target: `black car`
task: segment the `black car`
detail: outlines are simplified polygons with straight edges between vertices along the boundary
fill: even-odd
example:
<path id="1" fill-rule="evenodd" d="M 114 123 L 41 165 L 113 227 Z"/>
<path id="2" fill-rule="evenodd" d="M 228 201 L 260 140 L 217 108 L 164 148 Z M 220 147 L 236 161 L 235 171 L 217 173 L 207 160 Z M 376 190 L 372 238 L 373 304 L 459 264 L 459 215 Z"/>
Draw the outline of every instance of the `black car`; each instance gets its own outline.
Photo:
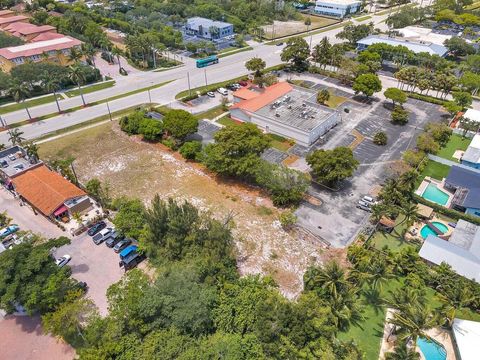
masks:
<path id="1" fill-rule="evenodd" d="M 92 226 L 88 231 L 88 235 L 93 236 L 103 229 L 107 226 L 105 222 L 104 221 L 100 221 Z"/>
<path id="2" fill-rule="evenodd" d="M 114 247 L 114 251 L 117 253 L 121 252 L 121 251 L 132 243 L 132 240 L 127 238 L 125 238 L 117 243 Z"/>
<path id="3" fill-rule="evenodd" d="M 105 242 L 106 246 L 110 248 L 113 248 L 117 243 L 123 239 L 124 239 L 124 236 L 123 236 L 116 230 L 111 233 Z"/>
<path id="4" fill-rule="evenodd" d="M 87 292 L 88 288 L 88 286 L 86 282 L 80 281 L 82 282 L 78 282 L 76 285 L 78 288 L 79 289 L 83 291 L 83 292 Z"/>
<path id="5" fill-rule="evenodd" d="M 146 258 L 145 254 L 134 251 L 126 257 L 122 259 L 119 263 L 119 266 L 124 268 L 125 271 L 129 270 L 135 267 Z"/>

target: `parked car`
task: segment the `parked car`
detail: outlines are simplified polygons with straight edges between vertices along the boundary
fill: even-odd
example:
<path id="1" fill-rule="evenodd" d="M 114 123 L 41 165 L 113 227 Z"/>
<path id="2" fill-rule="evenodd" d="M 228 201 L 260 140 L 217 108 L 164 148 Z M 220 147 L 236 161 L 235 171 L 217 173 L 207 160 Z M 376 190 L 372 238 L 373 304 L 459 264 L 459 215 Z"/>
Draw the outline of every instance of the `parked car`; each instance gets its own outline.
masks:
<path id="1" fill-rule="evenodd" d="M 359 200 L 358 203 L 359 205 L 364 206 L 370 208 L 370 203 L 366 202 L 362 200 Z"/>
<path id="2" fill-rule="evenodd" d="M 276 43 L 276 46 L 282 46 L 285 44 L 283 42 L 280 42 Z"/>
<path id="3" fill-rule="evenodd" d="M 12 234 L 13 234 L 19 230 L 19 226 L 15 224 L 12 224 L 0 230 L 0 239 L 3 238 L 4 238 Z"/>
<path id="4" fill-rule="evenodd" d="M 60 267 L 60 268 L 65 266 L 71 259 L 71 256 L 69 255 L 65 255 L 61 257 L 56 259 L 55 260 L 56 265 Z"/>
<path id="5" fill-rule="evenodd" d="M 375 199 L 370 196 L 366 196 L 368 195 L 364 196 L 363 196 L 361 200 L 371 205 L 377 204 L 376 203 Z"/>
<path id="6" fill-rule="evenodd" d="M 135 251 L 130 252 L 128 256 L 124 257 L 119 263 L 119 266 L 124 268 L 125 272 L 126 271 L 135 267 L 142 261 L 147 257 L 142 253 L 140 253 L 135 250 Z"/>
<path id="7" fill-rule="evenodd" d="M 123 249 L 119 254 L 120 258 L 121 259 L 122 259 L 128 256 L 133 252 L 137 251 L 138 247 L 137 245 L 131 245 Z"/>
<path id="8" fill-rule="evenodd" d="M 113 248 L 116 254 L 120 252 L 132 243 L 132 239 L 126 238 L 124 239 L 119 241 Z"/>
<path id="9" fill-rule="evenodd" d="M 101 244 L 104 241 L 109 237 L 113 230 L 112 228 L 106 228 L 104 229 L 103 229 L 95 235 L 93 237 L 93 242 L 97 245 Z"/>
<path id="10" fill-rule="evenodd" d="M 228 96 L 228 90 L 222 87 L 220 88 L 219 89 L 218 87 L 217 92 L 223 96 Z"/>
<path id="11" fill-rule="evenodd" d="M 213 98 L 215 97 L 215 93 L 211 91 L 210 91 L 206 93 L 207 96 Z"/>
<path id="12" fill-rule="evenodd" d="M 356 207 L 365 211 L 370 212 L 372 211 L 370 207 L 365 206 L 361 204 L 357 204 L 357 206 Z"/>
<path id="13" fill-rule="evenodd" d="M 239 86 L 240 84 L 243 88 L 244 87 L 248 85 L 248 82 L 243 80 L 241 80 L 240 82 L 239 80 Z"/>
<path id="14" fill-rule="evenodd" d="M 107 247 L 112 248 L 121 240 L 125 237 L 119 233 L 121 232 L 115 230 L 111 232 L 106 239 L 105 243 Z"/>
<path id="15" fill-rule="evenodd" d="M 87 232 L 89 236 L 93 236 L 103 229 L 106 228 L 107 225 L 106 224 L 104 221 L 100 221 L 92 226 Z"/>
<path id="16" fill-rule="evenodd" d="M 236 86 L 235 88 L 234 84 L 230 84 L 226 86 L 227 89 L 233 91 L 237 90 L 236 89 Z"/>

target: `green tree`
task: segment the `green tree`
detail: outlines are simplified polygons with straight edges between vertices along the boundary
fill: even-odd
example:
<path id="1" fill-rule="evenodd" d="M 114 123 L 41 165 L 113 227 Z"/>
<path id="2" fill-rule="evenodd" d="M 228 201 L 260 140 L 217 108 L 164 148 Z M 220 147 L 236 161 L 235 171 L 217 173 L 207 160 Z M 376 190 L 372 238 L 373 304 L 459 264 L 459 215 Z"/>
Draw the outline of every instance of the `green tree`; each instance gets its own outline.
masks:
<path id="1" fill-rule="evenodd" d="M 15 129 L 9 131 L 9 140 L 12 144 L 13 146 L 18 145 L 19 145 L 26 139 L 21 135 L 25 134 L 19 129 L 17 128 L 13 128 Z"/>
<path id="2" fill-rule="evenodd" d="M 387 352 L 385 355 L 385 360 L 419 360 L 420 358 L 420 354 L 413 349 L 407 347 L 407 344 L 404 342 L 399 342 L 395 347 L 393 352 Z"/>
<path id="3" fill-rule="evenodd" d="M 330 91 L 329 93 L 328 89 L 321 89 L 317 94 L 317 102 L 320 104 L 325 105 L 325 104 L 330 98 Z"/>
<path id="4" fill-rule="evenodd" d="M 144 140 L 152 141 L 156 141 L 162 137 L 163 131 L 163 125 L 160 121 L 153 119 L 143 118 L 139 124 L 138 132 L 143 135 Z"/>
<path id="5" fill-rule="evenodd" d="M 369 35 L 373 32 L 373 23 L 368 24 L 363 24 L 357 25 L 349 24 L 343 27 L 343 30 L 336 35 L 337 38 L 349 41 L 350 46 L 355 46 L 358 41 L 363 38 Z"/>
<path id="6" fill-rule="evenodd" d="M 374 144 L 379 145 L 386 145 L 388 140 L 387 134 L 384 132 L 376 132 L 373 139 Z"/>
<path id="7" fill-rule="evenodd" d="M 431 311 L 425 303 L 415 303 L 411 300 L 409 304 L 394 312 L 392 318 L 388 321 L 399 329 L 397 337 L 402 341 L 407 341 L 411 340 L 415 345 L 419 337 L 430 339 L 430 337 L 426 332 L 426 331 L 439 325 L 439 321 L 437 317 L 433 315 Z"/>
<path id="8" fill-rule="evenodd" d="M 173 137 L 180 142 L 183 142 L 187 136 L 196 132 L 198 128 L 198 120 L 196 117 L 184 110 L 170 110 L 163 119 L 163 124 L 165 132 Z"/>
<path id="9" fill-rule="evenodd" d="M 462 108 L 462 110 L 467 108 L 470 107 L 473 101 L 471 94 L 467 92 L 459 91 L 457 91 L 452 94 L 454 100 L 453 100 L 458 106 Z"/>
<path id="10" fill-rule="evenodd" d="M 83 55 L 81 50 L 75 47 L 72 47 L 69 51 L 68 57 L 69 61 L 70 61 L 76 64 L 82 59 Z"/>
<path id="11" fill-rule="evenodd" d="M 377 75 L 369 73 L 360 75 L 355 79 L 352 87 L 356 94 L 363 93 L 367 98 L 373 95 L 373 93 L 378 92 L 382 90 L 382 85 L 380 80 Z"/>
<path id="12" fill-rule="evenodd" d="M 287 62 L 291 62 L 296 70 L 302 71 L 308 68 L 308 64 L 307 60 L 310 55 L 310 51 L 309 46 L 306 40 L 301 37 L 295 37 L 287 40 L 286 46 L 282 51 L 280 56 L 282 61 Z"/>
<path id="13" fill-rule="evenodd" d="M 201 142 L 195 141 L 188 141 L 190 142 L 186 142 L 180 147 L 179 151 L 180 153 L 184 158 L 189 160 L 193 160 L 197 159 L 202 150 L 202 146 Z"/>
<path id="14" fill-rule="evenodd" d="M 240 126 L 236 125 L 231 125 L 223 128 L 214 135 L 215 143 L 207 145 L 204 152 L 203 161 L 209 169 L 223 175 L 237 176 L 254 177 L 257 169 L 260 163 L 260 155 L 268 148 L 270 141 L 254 124 L 248 123 Z"/>
<path id="15" fill-rule="evenodd" d="M 417 148 L 421 151 L 425 152 L 426 153 L 436 154 L 440 149 L 440 145 L 433 139 L 431 135 L 426 133 L 421 133 L 417 139 Z"/>
<path id="16" fill-rule="evenodd" d="M 261 78 L 262 76 L 262 71 L 265 69 L 266 65 L 265 61 L 258 57 L 254 57 L 246 62 L 245 65 L 246 69 L 250 71 L 254 72 L 254 77 L 257 78 Z"/>
<path id="17" fill-rule="evenodd" d="M 60 84 L 58 80 L 50 77 L 46 72 L 43 79 L 42 80 L 42 85 L 46 91 L 46 92 L 51 93 L 53 93 L 58 111 L 60 113 L 61 113 L 61 109 L 59 105 L 58 97 L 57 96 L 57 92 L 60 88 Z"/>
<path id="18" fill-rule="evenodd" d="M 27 142 L 29 143 L 25 144 L 25 149 L 28 157 L 34 161 L 38 161 L 39 157 L 38 150 L 39 150 L 38 145 L 32 142 Z"/>
<path id="19" fill-rule="evenodd" d="M 138 239 L 140 236 L 144 227 L 145 221 L 145 208 L 142 202 L 138 199 L 129 199 L 125 197 L 121 197 L 114 200 L 111 206 L 118 211 L 113 220 L 115 226 L 123 235 Z"/>
<path id="20" fill-rule="evenodd" d="M 81 97 L 83 105 L 86 106 L 86 103 L 83 95 L 83 91 L 81 87 L 81 85 L 85 83 L 86 78 L 84 73 L 81 67 L 77 64 L 74 65 L 69 67 L 69 76 L 70 80 L 76 84 L 77 84 Z"/>
<path id="21" fill-rule="evenodd" d="M 409 120 L 409 116 L 408 111 L 399 105 L 396 105 L 391 113 L 391 121 L 396 124 L 398 124 L 405 125 Z"/>
<path id="22" fill-rule="evenodd" d="M 444 41 L 444 44 L 448 49 L 452 53 L 457 56 L 463 56 L 475 54 L 475 48 L 470 44 L 466 42 L 466 40 L 456 36 L 451 37 L 451 38 Z"/>
<path id="23" fill-rule="evenodd" d="M 15 102 L 20 103 L 18 104 L 23 103 L 25 109 L 30 120 L 32 120 L 32 117 L 25 101 L 28 96 L 29 98 L 30 92 L 30 91 L 28 87 L 25 83 L 16 81 L 15 81 L 10 84 L 10 86 L 7 92 L 9 96 L 13 98 Z"/>
<path id="24" fill-rule="evenodd" d="M 331 63 L 333 53 L 332 48 L 332 46 L 329 41 L 327 37 L 325 37 L 314 47 L 312 55 L 314 61 L 324 67 L 329 64 Z"/>
<path id="25" fill-rule="evenodd" d="M 444 103 L 443 107 L 449 112 L 451 116 L 455 116 L 456 114 L 462 110 L 462 107 L 458 105 L 457 104 L 455 101 L 449 101 L 445 103 Z"/>
<path id="26" fill-rule="evenodd" d="M 332 150 L 323 150 L 325 149 L 316 150 L 308 155 L 306 159 L 312 170 L 312 173 L 315 179 L 330 185 L 335 185 L 339 182 L 347 178 L 352 176 L 354 172 L 358 167 L 359 163 L 354 157 L 351 149 L 347 147 L 338 147 Z"/>
<path id="27" fill-rule="evenodd" d="M 397 88 L 389 88 L 385 90 L 384 94 L 386 98 L 392 100 L 393 105 L 395 108 L 396 103 L 403 105 L 407 100 L 407 96 L 405 92 Z"/>

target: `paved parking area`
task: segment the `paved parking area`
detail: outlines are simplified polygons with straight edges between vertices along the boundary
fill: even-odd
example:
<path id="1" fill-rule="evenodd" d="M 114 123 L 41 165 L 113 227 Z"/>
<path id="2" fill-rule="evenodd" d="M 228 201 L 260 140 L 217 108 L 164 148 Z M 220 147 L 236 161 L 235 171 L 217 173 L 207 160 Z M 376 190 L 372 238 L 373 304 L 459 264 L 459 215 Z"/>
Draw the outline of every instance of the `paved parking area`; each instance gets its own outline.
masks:
<path id="1" fill-rule="evenodd" d="M 219 131 L 220 127 L 216 125 L 211 122 L 203 120 L 199 120 L 198 128 L 197 133 L 196 133 L 188 138 L 188 140 L 194 140 L 201 141 L 203 145 L 206 145 L 213 142 L 215 133 Z"/>
<path id="2" fill-rule="evenodd" d="M 124 269 L 119 267 L 119 255 L 109 248 L 103 243 L 99 245 L 95 245 L 90 237 L 85 233 L 71 239 L 71 244 L 58 248 L 55 253 L 55 257 L 60 257 L 66 254 L 70 255 L 72 258 L 68 265 L 72 268 L 72 276 L 78 280 L 86 282 L 89 288 L 87 294 L 95 303 L 99 309 L 100 314 L 106 315 L 108 310 L 107 305 L 106 291 L 111 284 L 119 281 L 124 273 Z"/>
<path id="3" fill-rule="evenodd" d="M 263 159 L 271 163 L 278 164 L 279 164 L 289 156 L 286 152 L 281 151 L 277 149 L 271 148 L 269 148 L 265 150 L 261 156 L 262 158 Z"/>

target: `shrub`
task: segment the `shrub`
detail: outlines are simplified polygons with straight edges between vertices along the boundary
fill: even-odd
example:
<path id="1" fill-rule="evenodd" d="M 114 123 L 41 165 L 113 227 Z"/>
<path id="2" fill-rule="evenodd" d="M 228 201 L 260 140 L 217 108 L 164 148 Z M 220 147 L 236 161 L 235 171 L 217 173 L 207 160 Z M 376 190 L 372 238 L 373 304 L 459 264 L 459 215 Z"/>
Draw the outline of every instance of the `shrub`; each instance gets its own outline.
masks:
<path id="1" fill-rule="evenodd" d="M 397 104 L 391 114 L 391 121 L 396 124 L 404 125 L 408 122 L 409 118 L 408 113 L 404 108 L 398 105 Z"/>
<path id="2" fill-rule="evenodd" d="M 386 145 L 388 140 L 387 135 L 385 132 L 377 132 L 374 136 L 373 140 L 374 144 L 379 145 Z"/>
<path id="3" fill-rule="evenodd" d="M 202 149 L 202 145 L 200 142 L 196 141 L 190 141 L 185 143 L 180 147 L 179 151 L 182 156 L 186 159 L 192 160 L 196 160 Z"/>
<path id="4" fill-rule="evenodd" d="M 143 135 L 143 139 L 151 141 L 155 141 L 161 138 L 161 137 L 163 133 L 163 126 L 161 122 L 160 121 L 148 118 L 144 118 L 140 121 L 139 125 L 138 132 L 139 133 Z"/>
<path id="5" fill-rule="evenodd" d="M 431 96 L 418 94 L 416 93 L 407 93 L 407 96 L 410 98 L 419 100 L 435 104 L 444 106 L 448 101 Z"/>
<path id="6" fill-rule="evenodd" d="M 297 217 L 292 211 L 288 210 L 283 212 L 282 212 L 279 217 L 279 221 L 280 221 L 282 227 L 287 230 L 288 229 L 295 225 L 297 221 Z"/>
<path id="7" fill-rule="evenodd" d="M 139 134 L 140 125 L 143 120 L 145 119 L 143 111 L 135 111 L 129 115 L 122 118 L 121 117 L 120 124 L 121 130 L 125 132 L 130 135 L 134 135 Z"/>
<path id="8" fill-rule="evenodd" d="M 432 134 L 426 133 L 421 133 L 417 139 L 417 148 L 421 151 L 425 152 L 426 153 L 435 154 L 440 150 L 440 146 L 438 142 L 435 141 L 431 135 Z"/>
<path id="9" fill-rule="evenodd" d="M 177 146 L 175 141 L 174 140 L 169 138 L 170 139 L 164 139 L 160 142 L 164 145 L 169 148 L 173 150 L 176 150 Z"/>

